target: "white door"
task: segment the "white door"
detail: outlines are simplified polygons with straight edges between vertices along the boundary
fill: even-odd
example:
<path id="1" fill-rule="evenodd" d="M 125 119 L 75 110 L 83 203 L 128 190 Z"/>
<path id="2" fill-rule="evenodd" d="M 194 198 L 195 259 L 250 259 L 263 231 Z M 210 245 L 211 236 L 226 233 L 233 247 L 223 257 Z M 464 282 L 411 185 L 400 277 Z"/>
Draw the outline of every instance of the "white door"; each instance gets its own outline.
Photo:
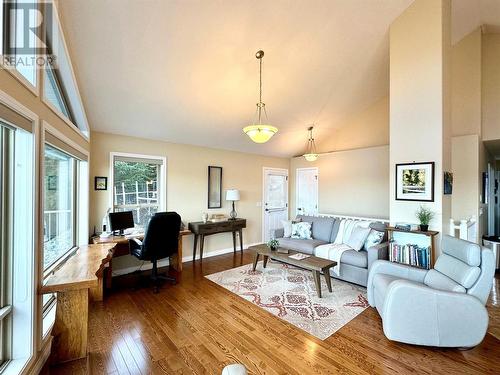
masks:
<path id="1" fill-rule="evenodd" d="M 314 215 L 318 213 L 318 167 L 312 168 L 298 168 L 296 171 L 296 214 L 310 215 Z"/>
<path id="2" fill-rule="evenodd" d="M 282 228 L 281 220 L 288 220 L 288 170 L 284 169 L 264 168 L 263 173 L 263 241 L 266 242 L 270 240 L 272 231 L 279 228 Z"/>

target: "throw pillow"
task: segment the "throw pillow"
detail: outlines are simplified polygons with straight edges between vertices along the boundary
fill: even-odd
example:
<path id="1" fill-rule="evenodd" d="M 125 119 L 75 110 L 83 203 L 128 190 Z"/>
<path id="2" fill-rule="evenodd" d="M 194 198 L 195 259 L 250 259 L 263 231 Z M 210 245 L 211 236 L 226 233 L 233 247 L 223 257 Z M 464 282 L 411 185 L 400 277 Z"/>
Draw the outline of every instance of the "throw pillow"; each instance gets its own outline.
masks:
<path id="1" fill-rule="evenodd" d="M 293 221 L 291 220 L 282 220 L 281 222 L 283 226 L 284 230 L 284 234 L 283 237 L 286 238 L 291 238 L 292 228 Z"/>
<path id="2" fill-rule="evenodd" d="M 311 234 L 311 223 L 307 222 L 301 222 L 297 223 L 293 223 L 292 225 L 292 229 L 291 238 L 300 239 L 312 239 Z"/>
<path id="3" fill-rule="evenodd" d="M 351 234 L 345 244 L 349 246 L 355 250 L 358 251 L 362 249 L 371 229 L 369 228 L 365 228 L 357 226 L 353 229 Z"/>
<path id="4" fill-rule="evenodd" d="M 375 246 L 381 243 L 383 239 L 384 235 L 384 232 L 379 231 L 372 229 L 371 229 L 369 234 L 364 244 L 364 248 L 367 249 L 373 246 Z"/>

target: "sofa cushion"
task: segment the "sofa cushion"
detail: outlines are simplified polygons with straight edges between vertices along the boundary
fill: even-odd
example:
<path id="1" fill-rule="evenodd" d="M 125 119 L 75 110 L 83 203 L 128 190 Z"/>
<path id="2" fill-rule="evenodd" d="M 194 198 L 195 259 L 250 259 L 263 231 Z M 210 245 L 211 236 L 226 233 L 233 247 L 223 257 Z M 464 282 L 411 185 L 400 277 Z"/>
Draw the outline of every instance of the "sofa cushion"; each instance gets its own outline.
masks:
<path id="1" fill-rule="evenodd" d="M 440 255 L 434 267 L 438 271 L 451 279 L 462 286 L 467 289 L 471 287 L 477 280 L 480 274 L 481 270 L 479 267 L 473 267 L 452 256 L 445 254 Z"/>
<path id="2" fill-rule="evenodd" d="M 327 242 L 334 243 L 336 238 L 339 231 L 341 220 L 339 219 L 334 218 L 334 221 L 330 238 L 331 239 Z"/>
<path id="3" fill-rule="evenodd" d="M 368 269 L 368 255 L 366 251 L 358 251 L 351 249 L 344 251 L 341 256 L 340 261 L 341 264 L 346 264 L 361 268 Z M 335 253 L 334 248 L 337 247 L 346 247 L 346 245 L 340 244 L 327 244 L 322 246 L 316 247 L 314 251 L 314 256 L 322 258 L 332 260 Z"/>
<path id="4" fill-rule="evenodd" d="M 292 226 L 291 238 L 294 239 L 312 239 L 311 224 L 310 222 L 300 222 L 296 223 L 293 223 Z"/>
<path id="5" fill-rule="evenodd" d="M 312 223 L 312 238 L 328 242 L 330 241 L 332 230 L 334 223 L 335 219 L 330 217 L 321 217 L 300 215 L 299 214 L 298 218 L 300 217 L 303 221 Z"/>
<path id="6" fill-rule="evenodd" d="M 354 250 L 358 251 L 362 249 L 367 238 L 371 230 L 369 227 L 367 227 L 355 226 L 351 234 L 348 239 L 343 242 L 348 245 L 354 249 Z"/>
<path id="7" fill-rule="evenodd" d="M 364 243 L 364 249 L 369 249 L 369 248 L 380 244 L 383 240 L 384 236 L 384 232 L 378 231 L 370 228 L 370 232 Z"/>
<path id="8" fill-rule="evenodd" d="M 281 238 L 279 240 L 280 246 L 284 248 L 293 250 L 312 255 L 314 254 L 314 249 L 318 246 L 326 244 L 327 242 L 319 240 L 312 239 L 308 240 L 295 239 L 291 238 Z"/>
<path id="9" fill-rule="evenodd" d="M 341 259 L 341 263 L 350 265 L 362 268 L 368 268 L 368 255 L 366 251 L 364 251 L 348 250 L 343 253 Z"/>
<path id="10" fill-rule="evenodd" d="M 466 292 L 465 288 L 448 277 L 439 272 L 434 269 L 430 269 L 427 273 L 424 280 L 424 284 L 434 289 L 446 291 L 464 293 Z"/>

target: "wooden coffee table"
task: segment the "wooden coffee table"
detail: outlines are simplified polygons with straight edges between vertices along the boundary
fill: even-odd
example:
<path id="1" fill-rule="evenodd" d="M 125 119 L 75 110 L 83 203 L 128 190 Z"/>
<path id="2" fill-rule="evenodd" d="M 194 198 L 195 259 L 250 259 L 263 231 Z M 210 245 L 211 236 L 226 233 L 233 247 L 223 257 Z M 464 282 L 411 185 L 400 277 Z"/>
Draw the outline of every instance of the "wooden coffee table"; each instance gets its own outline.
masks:
<path id="1" fill-rule="evenodd" d="M 271 251 L 268 246 L 264 244 L 252 246 L 248 248 L 254 252 L 253 270 L 255 271 L 260 256 L 263 256 L 263 266 L 265 269 L 269 258 L 287 264 L 299 267 L 307 270 L 312 271 L 318 297 L 322 298 L 321 291 L 320 272 L 323 272 L 329 291 L 332 292 L 331 280 L 329 270 L 337 264 L 337 262 L 326 259 L 316 257 L 312 255 L 302 260 L 298 260 L 288 257 L 299 252 L 289 250 L 289 254 L 279 253 L 276 251 Z"/>

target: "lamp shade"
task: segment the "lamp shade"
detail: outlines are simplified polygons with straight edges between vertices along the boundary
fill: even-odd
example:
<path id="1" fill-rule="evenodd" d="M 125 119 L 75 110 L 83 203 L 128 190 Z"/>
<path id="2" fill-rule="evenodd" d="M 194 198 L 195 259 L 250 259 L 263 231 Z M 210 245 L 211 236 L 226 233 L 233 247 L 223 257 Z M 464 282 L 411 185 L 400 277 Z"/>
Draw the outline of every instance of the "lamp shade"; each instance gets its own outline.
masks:
<path id="1" fill-rule="evenodd" d="M 249 125 L 243 129 L 244 133 L 248 135 L 253 142 L 257 143 L 264 143 L 270 140 L 270 138 L 279 130 L 275 127 L 270 125 L 265 125 L 262 124 L 258 125 Z"/>
<path id="2" fill-rule="evenodd" d="M 229 201 L 239 201 L 240 199 L 240 195 L 239 190 L 235 189 L 228 189 L 226 192 L 226 200 Z"/>

